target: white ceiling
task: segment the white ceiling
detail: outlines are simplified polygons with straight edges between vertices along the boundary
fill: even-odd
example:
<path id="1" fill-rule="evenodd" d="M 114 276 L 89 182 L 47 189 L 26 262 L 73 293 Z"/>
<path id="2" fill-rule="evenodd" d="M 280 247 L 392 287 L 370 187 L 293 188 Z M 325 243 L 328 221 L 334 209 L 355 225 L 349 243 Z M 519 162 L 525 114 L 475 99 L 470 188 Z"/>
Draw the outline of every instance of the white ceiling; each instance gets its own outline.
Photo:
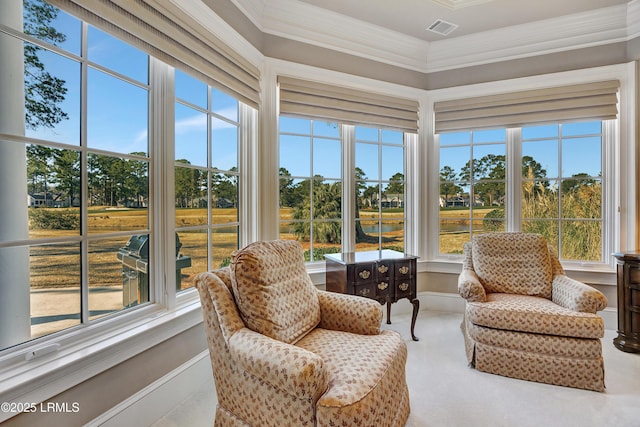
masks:
<path id="1" fill-rule="evenodd" d="M 422 72 L 434 72 L 618 43 L 622 43 L 640 37 L 640 0 L 230 0 L 262 33 Z M 444 36 L 426 30 L 435 20 L 443 20 L 459 26 L 451 34 Z M 205 19 L 206 14 L 195 11 L 193 15 L 197 19 Z M 183 6 L 200 2 L 180 2 Z M 295 49 L 295 45 L 289 44 L 286 49 Z M 215 4 L 217 0 L 201 0 Z"/>
<path id="2" fill-rule="evenodd" d="M 467 0 L 297 0 L 301 2 L 334 12 L 426 41 L 434 41 L 542 20 L 628 3 L 629 0 Z M 444 37 L 426 30 L 436 19 L 442 19 L 459 26 L 454 32 Z M 442 4 L 459 5 L 455 10 Z M 267 4 L 269 0 L 262 0 Z"/>

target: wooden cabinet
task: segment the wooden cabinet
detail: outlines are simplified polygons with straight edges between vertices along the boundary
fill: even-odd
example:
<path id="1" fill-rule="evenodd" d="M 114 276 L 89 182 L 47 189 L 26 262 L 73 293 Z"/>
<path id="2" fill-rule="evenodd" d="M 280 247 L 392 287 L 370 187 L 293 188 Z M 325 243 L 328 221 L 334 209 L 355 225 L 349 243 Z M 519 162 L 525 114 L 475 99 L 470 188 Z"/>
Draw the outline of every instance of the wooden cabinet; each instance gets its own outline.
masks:
<path id="1" fill-rule="evenodd" d="M 613 341 L 615 346 L 619 349 L 626 352 L 640 352 L 640 250 L 616 253 L 612 254 L 616 258 L 617 268 L 617 300 L 618 322 L 618 335 Z"/>
<path id="2" fill-rule="evenodd" d="M 390 316 L 391 304 L 403 298 L 409 299 L 413 306 L 411 329 L 412 340 L 417 341 L 414 331 L 419 305 L 416 288 L 416 261 L 418 257 L 391 250 L 343 253 L 325 255 L 326 263 L 326 287 L 328 291 L 362 296 L 376 300 L 382 304 L 387 304 L 387 324 L 391 323 Z"/>

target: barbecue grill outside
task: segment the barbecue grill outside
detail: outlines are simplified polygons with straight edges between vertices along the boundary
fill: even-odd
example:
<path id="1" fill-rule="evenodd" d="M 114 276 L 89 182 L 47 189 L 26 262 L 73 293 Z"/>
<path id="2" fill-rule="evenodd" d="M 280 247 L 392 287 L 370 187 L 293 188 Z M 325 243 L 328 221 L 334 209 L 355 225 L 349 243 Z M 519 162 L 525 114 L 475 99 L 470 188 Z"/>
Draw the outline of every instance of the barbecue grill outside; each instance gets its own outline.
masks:
<path id="1" fill-rule="evenodd" d="M 134 235 L 127 241 L 126 245 L 118 250 L 116 257 L 122 264 L 123 298 L 123 307 L 127 308 L 142 303 L 149 301 L 149 274 L 148 270 L 149 256 L 149 234 Z M 176 290 L 181 289 L 181 270 L 191 266 L 191 258 L 179 253 L 182 245 L 176 232 Z"/>

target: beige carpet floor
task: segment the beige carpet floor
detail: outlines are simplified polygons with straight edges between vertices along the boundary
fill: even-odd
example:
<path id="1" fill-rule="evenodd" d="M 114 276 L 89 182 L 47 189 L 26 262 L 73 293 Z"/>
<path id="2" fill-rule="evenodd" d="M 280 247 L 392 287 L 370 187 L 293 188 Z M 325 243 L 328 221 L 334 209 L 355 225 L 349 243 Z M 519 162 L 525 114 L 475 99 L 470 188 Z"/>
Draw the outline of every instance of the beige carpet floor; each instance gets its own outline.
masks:
<path id="1" fill-rule="evenodd" d="M 414 427 L 430 426 L 461 427 L 574 427 L 640 427 L 640 354 L 625 353 L 615 348 L 612 343 L 616 331 L 607 330 L 603 340 L 606 392 L 599 393 L 512 379 L 479 372 L 467 366 L 462 337 L 459 327 L 462 317 L 461 313 L 448 313 L 422 310 L 419 314 L 415 330 L 420 341 L 412 342 L 409 331 L 410 317 L 402 315 L 392 319 L 393 324 L 383 326 L 399 331 L 406 340 L 408 347 L 407 379 L 411 398 L 411 415 L 407 425 Z M 213 382 L 174 408 L 165 416 L 155 423 L 154 427 L 188 426 L 193 427 L 212 425 L 216 397 Z"/>

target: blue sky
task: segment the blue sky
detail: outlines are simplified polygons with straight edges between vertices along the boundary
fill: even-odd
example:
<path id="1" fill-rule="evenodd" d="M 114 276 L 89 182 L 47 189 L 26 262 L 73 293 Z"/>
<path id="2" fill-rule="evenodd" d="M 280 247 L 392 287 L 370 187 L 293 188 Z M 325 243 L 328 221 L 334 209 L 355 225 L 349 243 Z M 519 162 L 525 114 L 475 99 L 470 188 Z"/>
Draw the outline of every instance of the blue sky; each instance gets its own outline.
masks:
<path id="1" fill-rule="evenodd" d="M 128 81 L 89 66 L 87 85 L 87 147 L 127 154 L 134 152 L 148 153 L 148 56 L 143 52 L 89 25 L 88 30 L 88 58 L 91 62 L 132 79 Z M 176 159 L 187 159 L 194 165 L 207 166 L 207 115 L 194 107 L 207 108 L 207 85 L 177 70 L 176 75 L 176 95 L 190 105 L 176 104 Z M 76 146 L 80 146 L 80 85 L 81 66 L 78 61 L 49 51 L 41 50 L 39 56 L 47 71 L 66 82 L 67 93 L 60 107 L 69 117 L 50 129 L 27 130 L 27 136 L 45 139 Z M 236 100 L 215 88 L 212 92 L 212 110 L 224 118 L 212 118 L 213 155 L 215 159 L 212 166 L 227 170 L 237 166 L 237 128 L 238 104 Z M 61 11 L 52 26 L 66 35 L 66 41 L 58 46 L 75 55 L 80 55 L 81 37 L 81 26 L 80 21 Z"/>
<path id="2" fill-rule="evenodd" d="M 601 125 L 599 121 L 594 122 L 581 122 L 562 125 L 562 138 L 560 138 L 558 125 L 546 125 L 523 127 L 522 132 L 522 156 L 530 156 L 546 170 L 546 176 L 552 178 L 561 177 L 565 178 L 580 173 L 585 173 L 591 176 L 599 176 L 602 168 L 602 160 Z M 454 168 L 455 172 L 459 173 L 461 169 L 470 159 L 469 136 L 468 132 L 440 134 L 440 141 L 441 147 L 451 147 L 440 149 L 440 170 L 446 165 Z M 488 154 L 501 155 L 506 155 L 506 131 L 503 129 L 476 131 L 473 136 L 474 146 L 473 150 L 474 158 L 479 159 Z M 558 171 L 561 164 L 562 170 Z"/>
<path id="3" fill-rule="evenodd" d="M 88 36 L 88 59 L 93 62 L 128 77 L 137 83 L 131 83 L 90 67 L 88 76 L 87 137 L 89 147 L 120 153 L 148 152 L 148 93 L 146 89 L 148 72 L 146 54 L 89 25 Z M 599 136 L 575 136 L 600 134 L 599 123 L 578 123 L 562 126 L 563 142 L 559 152 L 557 126 L 534 126 L 523 129 L 522 154 L 534 157 L 546 169 L 548 177 L 557 177 L 560 162 L 562 178 L 581 173 L 598 176 L 601 170 L 601 140 Z M 317 173 L 329 179 L 339 179 L 341 175 L 341 150 L 339 128 L 334 124 L 314 120 L 312 131 L 308 120 L 284 117 L 280 121 L 280 132 L 292 134 L 281 136 L 280 164 L 295 176 L 307 177 Z M 177 97 L 185 102 L 176 104 L 176 159 L 186 159 L 194 165 L 206 167 L 207 149 L 207 115 L 196 108 L 207 109 L 207 85 L 178 70 L 175 77 Z M 70 116 L 52 129 L 28 130 L 26 135 L 78 146 L 80 142 L 80 63 L 52 52 L 41 51 L 40 58 L 52 74 L 66 81 L 67 93 L 61 107 Z M 402 132 L 383 130 L 381 150 L 376 143 L 379 138 L 377 129 L 357 126 L 356 131 L 356 166 L 362 169 L 369 180 L 387 180 L 397 172 L 403 172 Z M 225 119 L 212 118 L 213 148 L 213 166 L 225 170 L 237 166 L 237 101 L 223 92 L 213 89 L 211 109 Z M 440 168 L 448 164 L 458 173 L 469 159 L 468 133 L 440 135 L 442 147 L 468 144 L 441 150 Z M 487 154 L 506 155 L 506 133 L 503 129 L 474 132 L 474 158 L 480 158 Z M 68 37 L 61 47 L 76 55 L 80 54 L 81 24 L 77 19 L 61 11 L 53 25 Z M 313 154 L 310 146 L 313 133 Z"/>
<path id="4" fill-rule="evenodd" d="M 280 117 L 280 166 L 286 168 L 292 176 L 307 177 L 318 174 L 328 179 L 332 178 L 339 179 L 341 175 L 342 150 L 340 140 L 339 127 L 335 124 L 318 121 L 313 121 L 313 130 L 310 120 L 290 117 Z M 363 170 L 367 179 L 372 180 L 389 180 L 396 172 L 404 173 L 404 151 L 402 146 L 403 140 L 402 132 L 390 130 L 382 130 L 380 137 L 378 129 L 364 126 L 355 126 L 355 133 L 356 142 L 355 157 L 356 166 Z M 377 144 L 379 140 L 383 141 L 381 147 Z M 311 153 L 312 139 L 313 134 L 313 153 Z"/>

